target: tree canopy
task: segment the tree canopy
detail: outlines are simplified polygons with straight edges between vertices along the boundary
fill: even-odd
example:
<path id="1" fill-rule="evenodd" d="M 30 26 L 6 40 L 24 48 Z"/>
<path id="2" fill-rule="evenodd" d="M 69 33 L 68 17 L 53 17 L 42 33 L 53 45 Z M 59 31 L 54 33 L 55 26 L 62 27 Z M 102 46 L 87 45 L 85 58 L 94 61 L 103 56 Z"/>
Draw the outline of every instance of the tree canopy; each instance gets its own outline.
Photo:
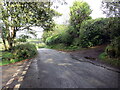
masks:
<path id="1" fill-rule="evenodd" d="M 106 13 L 106 17 L 120 17 L 120 1 L 116 1 L 106 2 L 103 0 L 102 3 L 102 10 L 105 15 Z"/>
<path id="2" fill-rule="evenodd" d="M 85 2 L 81 1 L 76 1 L 74 2 L 72 7 L 70 7 L 70 23 L 74 28 L 76 31 L 79 31 L 81 24 L 83 21 L 91 18 L 89 15 L 91 14 L 92 10 L 91 10 L 89 5 Z"/>
<path id="3" fill-rule="evenodd" d="M 34 26 L 38 26 L 42 27 L 45 31 L 52 30 L 52 29 L 54 26 L 55 25 L 53 19 L 52 19 L 54 16 L 58 16 L 62 14 L 60 14 L 54 10 L 52 9 L 51 8 L 52 3 L 50 2 L 5 2 L 5 0 L 3 4 L 1 4 L 1 10 L 2 16 L 1 14 L 1 19 L 4 25 L 3 27 L 2 27 L 4 31 L 3 32 L 2 36 L 3 40 L 4 40 L 8 41 L 9 47 L 10 49 L 13 46 L 14 40 L 16 36 L 16 33 L 17 31 L 26 29 L 30 32 L 28 33 L 34 34 L 34 32 L 30 27 Z"/>

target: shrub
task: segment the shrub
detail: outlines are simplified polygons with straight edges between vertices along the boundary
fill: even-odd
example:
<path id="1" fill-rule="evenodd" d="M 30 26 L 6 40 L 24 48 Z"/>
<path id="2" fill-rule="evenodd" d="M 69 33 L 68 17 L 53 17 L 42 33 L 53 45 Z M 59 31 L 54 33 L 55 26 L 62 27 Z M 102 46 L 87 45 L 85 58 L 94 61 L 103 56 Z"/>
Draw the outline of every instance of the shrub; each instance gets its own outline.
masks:
<path id="1" fill-rule="evenodd" d="M 73 41 L 72 45 L 76 46 L 80 46 L 80 38 L 75 38 Z"/>
<path id="2" fill-rule="evenodd" d="M 28 58 L 32 57 L 37 54 L 37 50 L 35 45 L 27 43 L 25 44 L 21 44 L 14 47 L 13 48 L 12 52 L 15 57 L 15 59 L 22 58 Z"/>
<path id="3" fill-rule="evenodd" d="M 59 34 L 53 35 L 47 38 L 45 43 L 48 45 L 51 45 L 58 44 L 62 43 L 69 46 L 72 42 L 73 40 L 73 39 L 69 33 L 65 32 Z"/>
<path id="4" fill-rule="evenodd" d="M 105 51 L 110 58 L 119 58 L 120 56 L 120 35 L 119 37 L 115 37 L 112 41 L 110 45 L 107 46 Z"/>
<path id="5" fill-rule="evenodd" d="M 9 60 L 10 62 L 11 58 L 13 58 L 13 54 L 9 52 L 3 52 L 2 55 L 2 59 L 5 60 Z"/>
<path id="6" fill-rule="evenodd" d="M 27 43 L 28 44 L 21 44 L 14 47 L 13 47 L 11 51 L 6 51 L 2 53 L 2 61 L 0 61 L 0 65 L 6 65 L 12 63 L 14 63 L 20 61 L 24 59 L 30 58 L 37 54 L 37 50 L 35 46 L 35 45 Z"/>
<path id="7" fill-rule="evenodd" d="M 56 35 L 54 35 L 50 37 L 47 38 L 45 42 L 47 45 L 51 45 L 56 44 L 61 42 L 60 39 L 60 34 Z"/>
<path id="8" fill-rule="evenodd" d="M 80 42 L 82 47 L 88 47 L 92 46 L 99 45 L 106 43 L 110 43 L 110 40 L 114 38 L 114 37 L 118 37 L 120 35 L 120 31 L 119 27 L 120 29 L 120 23 L 119 25 L 120 21 L 120 18 L 118 17 L 112 17 L 110 18 L 101 18 L 89 20 L 83 22 L 80 29 L 80 40 L 81 40 Z"/>
<path id="9" fill-rule="evenodd" d="M 111 39 L 114 39 L 114 37 L 119 37 L 120 35 L 120 17 L 110 17 L 112 18 L 108 18 L 108 24 L 106 28 L 108 34 L 109 32 L 110 34 Z"/>
<path id="10" fill-rule="evenodd" d="M 49 32 L 44 31 L 42 38 L 42 41 L 45 42 L 46 42 L 46 41 L 48 37 L 52 37 L 53 36 L 54 37 L 59 34 L 61 35 L 67 30 L 68 26 L 66 25 L 56 25 L 53 29 L 53 31 L 47 31 Z"/>
<path id="11" fill-rule="evenodd" d="M 46 39 L 52 35 L 52 31 L 48 31 L 47 33 L 45 30 L 42 36 L 42 41 L 45 42 L 46 42 Z"/>
<path id="12" fill-rule="evenodd" d="M 62 33 L 60 39 L 61 39 L 61 43 L 63 43 L 68 46 L 70 46 L 72 43 L 74 38 L 73 38 L 71 34 L 66 31 Z"/>
<path id="13" fill-rule="evenodd" d="M 68 31 L 68 26 L 64 25 L 57 25 L 54 30 L 55 31 L 50 32 L 52 33 L 48 32 L 48 35 L 47 32 L 44 32 L 44 38 L 43 36 L 44 41 L 47 45 L 51 45 L 58 44 L 62 43 L 69 46 L 72 42 L 73 41 L 73 37 L 72 36 Z M 46 38 L 45 39 L 45 37 L 46 37 Z"/>
<path id="14" fill-rule="evenodd" d="M 99 19 L 95 19 L 84 21 L 81 26 L 80 31 L 80 45 L 83 47 L 89 47 L 97 45 L 100 45 L 109 41 L 110 40 L 110 36 L 108 32 L 107 34 L 106 28 L 108 23 L 108 19 L 100 18 Z"/>
<path id="15" fill-rule="evenodd" d="M 46 44 L 44 43 L 41 43 L 37 44 L 37 47 L 40 48 L 45 48 L 46 46 Z"/>

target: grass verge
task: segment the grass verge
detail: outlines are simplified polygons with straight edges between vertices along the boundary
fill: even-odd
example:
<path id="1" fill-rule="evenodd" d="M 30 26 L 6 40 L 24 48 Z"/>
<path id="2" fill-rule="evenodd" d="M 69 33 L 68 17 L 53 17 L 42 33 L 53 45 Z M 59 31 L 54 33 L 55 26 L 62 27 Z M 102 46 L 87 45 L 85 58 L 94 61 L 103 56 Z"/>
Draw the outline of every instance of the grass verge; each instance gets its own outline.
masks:
<path id="1" fill-rule="evenodd" d="M 1 60 L 0 58 L 0 66 L 6 65 L 14 63 L 27 59 L 28 58 L 21 57 L 23 58 L 15 59 L 11 58 L 13 57 L 13 54 L 9 53 L 11 52 L 6 51 L 1 53 L 3 54 L 0 56 Z"/>
<path id="2" fill-rule="evenodd" d="M 2 55 L 0 55 L 1 57 L 0 62 L 0 66 L 14 63 L 18 62 L 23 60 L 32 58 L 38 53 L 37 50 L 36 46 L 33 44 L 25 43 L 27 44 L 21 44 L 16 46 L 11 49 L 13 50 L 7 51 L 2 51 Z"/>
<path id="3" fill-rule="evenodd" d="M 120 67 L 120 59 L 118 58 L 109 58 L 105 52 L 104 52 L 100 54 L 99 57 L 100 59 L 109 64 L 116 67 Z"/>
<path id="4" fill-rule="evenodd" d="M 81 48 L 76 46 L 70 45 L 72 46 L 66 46 L 63 44 L 58 44 L 54 45 L 46 46 L 46 48 L 55 49 L 55 50 L 66 51 L 70 51 L 81 50 Z"/>

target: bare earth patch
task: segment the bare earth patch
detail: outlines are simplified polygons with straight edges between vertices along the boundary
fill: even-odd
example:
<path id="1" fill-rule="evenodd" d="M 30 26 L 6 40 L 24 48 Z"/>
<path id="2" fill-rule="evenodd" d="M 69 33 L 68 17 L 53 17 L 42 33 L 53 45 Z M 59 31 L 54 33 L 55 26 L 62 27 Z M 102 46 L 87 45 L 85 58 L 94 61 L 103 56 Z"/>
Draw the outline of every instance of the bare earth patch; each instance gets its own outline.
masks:
<path id="1" fill-rule="evenodd" d="M 102 46 L 97 46 L 86 49 L 80 50 L 69 52 L 72 56 L 78 59 L 81 59 L 89 61 L 96 63 L 102 64 L 106 66 L 108 66 L 114 68 L 118 68 L 116 67 L 111 65 L 99 59 L 99 55 L 104 52 L 105 49 L 107 45 L 100 45 Z"/>

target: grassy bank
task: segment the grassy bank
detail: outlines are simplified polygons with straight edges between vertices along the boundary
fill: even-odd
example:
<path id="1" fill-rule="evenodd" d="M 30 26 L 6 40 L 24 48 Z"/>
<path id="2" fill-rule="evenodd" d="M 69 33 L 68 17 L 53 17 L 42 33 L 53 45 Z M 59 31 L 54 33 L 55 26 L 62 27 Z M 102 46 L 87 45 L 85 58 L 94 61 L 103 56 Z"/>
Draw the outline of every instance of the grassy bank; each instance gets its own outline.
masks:
<path id="1" fill-rule="evenodd" d="M 0 66 L 4 65 L 8 65 L 9 64 L 18 62 L 23 60 L 32 58 L 33 57 L 37 54 L 37 49 L 35 45 L 33 44 L 27 43 L 23 43 L 25 44 L 21 44 L 16 46 L 11 49 L 13 50 L 7 51 L 0 51 L 3 53 L 0 55 L 1 59 L 0 62 Z"/>
<path id="2" fill-rule="evenodd" d="M 76 46 L 70 45 L 72 46 L 67 46 L 63 44 L 59 44 L 51 45 L 47 45 L 44 43 L 39 43 L 41 44 L 36 44 L 36 47 L 39 48 L 46 48 L 58 50 L 63 51 L 71 51 L 80 50 L 81 48 Z"/>
<path id="3" fill-rule="evenodd" d="M 103 54 L 102 52 L 99 56 L 100 59 L 105 62 L 111 65 L 116 67 L 120 67 L 120 58 L 109 58 L 105 52 Z"/>

